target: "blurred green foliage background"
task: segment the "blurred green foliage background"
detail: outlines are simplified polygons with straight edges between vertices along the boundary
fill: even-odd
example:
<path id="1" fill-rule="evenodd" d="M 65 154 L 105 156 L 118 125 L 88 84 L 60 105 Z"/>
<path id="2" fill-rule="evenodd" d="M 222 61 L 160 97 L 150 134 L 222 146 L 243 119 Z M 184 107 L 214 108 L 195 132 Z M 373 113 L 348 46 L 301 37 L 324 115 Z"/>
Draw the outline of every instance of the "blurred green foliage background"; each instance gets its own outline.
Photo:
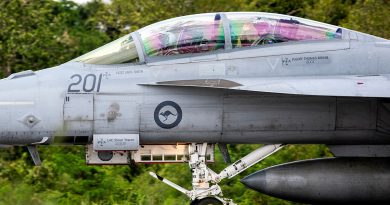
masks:
<path id="1" fill-rule="evenodd" d="M 221 11 L 257 11 L 287 14 L 316 20 L 352 29 L 390 39 L 390 1 L 384 0 L 223 0 L 112 0 L 111 4 L 104 4 L 98 0 L 80 6 L 72 1 L 32 0 L 0 0 L 0 77 L 5 77 L 12 73 L 28 69 L 37 70 L 61 64 L 130 32 L 149 24 L 173 17 L 197 13 Z M 148 175 L 148 171 L 154 171 L 186 188 L 190 188 L 191 175 L 187 164 L 120 166 L 85 166 L 84 146 L 61 147 L 57 146 L 41 146 L 39 151 L 44 164 L 40 167 L 35 167 L 26 150 L 21 147 L 0 150 L 0 204 L 29 204 L 33 205 L 38 204 L 161 204 L 189 204 L 188 198 L 177 191 L 159 182 Z M 285 201 L 267 196 L 245 188 L 238 179 L 262 168 L 281 163 L 302 159 L 332 156 L 325 145 L 289 145 L 281 151 L 258 164 L 231 180 L 225 180 L 221 185 L 225 195 L 232 198 L 240 205 L 263 204 L 294 204 L 293 202 Z M 258 145 L 228 145 L 233 160 L 236 160 L 260 146 Z M 213 170 L 220 171 L 225 167 L 221 155 L 217 149 L 216 156 L 217 163 L 210 165 Z"/>

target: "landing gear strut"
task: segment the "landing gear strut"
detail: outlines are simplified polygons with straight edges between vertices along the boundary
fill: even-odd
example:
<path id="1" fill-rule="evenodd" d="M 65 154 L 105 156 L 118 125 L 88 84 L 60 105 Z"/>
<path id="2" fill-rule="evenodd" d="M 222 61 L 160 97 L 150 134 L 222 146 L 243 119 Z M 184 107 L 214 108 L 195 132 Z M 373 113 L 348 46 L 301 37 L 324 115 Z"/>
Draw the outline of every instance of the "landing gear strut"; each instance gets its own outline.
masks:
<path id="1" fill-rule="evenodd" d="M 150 175 L 190 197 L 192 201 L 190 205 L 236 205 L 231 199 L 224 198 L 220 187 L 218 184 L 222 179 L 231 178 L 277 151 L 284 146 L 280 144 L 266 145 L 254 151 L 227 167 L 218 174 L 206 166 L 206 159 L 207 143 L 199 144 L 192 143 L 189 147 L 189 164 L 192 174 L 192 190 L 187 190 L 180 186 L 150 171 Z"/>

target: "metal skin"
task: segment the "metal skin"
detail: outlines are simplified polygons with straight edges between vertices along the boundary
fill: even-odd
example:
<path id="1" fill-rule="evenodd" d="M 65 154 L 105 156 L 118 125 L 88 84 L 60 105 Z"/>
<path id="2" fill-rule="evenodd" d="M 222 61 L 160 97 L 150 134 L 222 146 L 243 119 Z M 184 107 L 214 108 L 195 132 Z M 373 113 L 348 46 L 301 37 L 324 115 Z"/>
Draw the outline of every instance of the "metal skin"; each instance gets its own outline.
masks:
<path id="1" fill-rule="evenodd" d="M 175 65 L 175 60 L 135 65 L 95 65 L 76 63 L 66 63 L 57 67 L 41 70 L 30 75 L 13 79 L 4 79 L 0 81 L 0 127 L 1 133 L 0 143 L 10 145 L 23 145 L 41 142 L 44 137 L 48 137 L 47 143 L 52 143 L 56 135 L 68 137 L 83 136 L 90 138 L 92 134 L 139 133 L 141 144 L 188 142 L 233 143 L 314 143 L 337 144 L 381 144 L 390 142 L 389 131 L 389 104 L 387 98 L 390 92 L 384 92 L 383 97 L 358 97 L 359 90 L 376 90 L 378 86 L 370 87 L 372 78 L 388 79 L 390 71 L 386 65 L 390 64 L 388 48 L 376 47 L 374 42 L 359 42 L 360 48 L 297 54 L 293 56 L 320 55 L 331 56 L 332 62 L 326 65 L 310 65 L 288 69 L 281 66 L 281 60 L 289 55 L 245 58 L 241 50 L 237 48 L 237 53 L 241 53 L 243 57 L 226 60 L 213 60 Z M 256 80 L 260 84 L 268 76 L 281 82 L 286 78 L 306 78 L 309 82 L 307 87 L 311 89 L 315 86 L 311 82 L 324 76 L 333 76 L 335 82 L 316 88 L 321 92 L 322 87 L 332 86 L 347 74 L 352 78 L 356 78 L 354 88 L 356 92 L 354 97 L 342 97 L 297 95 L 243 91 L 245 86 L 215 89 L 213 84 L 208 87 L 166 85 L 154 83 L 178 80 L 222 79 L 239 81 L 242 85 L 247 79 Z M 181 123 L 172 129 L 163 129 L 156 124 L 153 118 L 153 113 L 158 104 L 167 100 L 175 102 L 180 105 L 183 115 Z M 85 77 L 90 74 L 102 75 L 100 91 L 84 92 L 82 88 Z M 223 75 L 201 75 L 198 68 L 220 63 L 225 67 Z M 81 92 L 68 92 L 69 85 L 79 80 L 71 77 L 76 74 L 82 77 L 81 83 L 71 88 Z M 367 50 L 372 50 L 371 61 L 376 63 L 367 65 Z M 31 125 L 26 121 L 30 115 L 37 119 Z M 273 58 L 277 63 L 274 68 L 268 63 Z M 267 48 L 257 48 L 250 51 L 258 50 L 261 55 Z M 76 102 L 65 103 L 66 95 Z M 238 56 L 232 51 L 220 55 Z M 340 92 L 345 89 L 340 85 L 334 92 Z M 85 87 L 90 88 L 91 80 L 87 80 Z M 390 85 L 387 80 L 380 87 L 386 87 Z M 307 47 L 306 43 L 294 47 Z M 109 112 L 116 114 L 110 118 Z M 296 91 L 304 93 L 305 89 Z M 349 42 L 338 42 L 345 45 Z M 71 138 L 67 142 L 75 142 Z"/>
<path id="2" fill-rule="evenodd" d="M 149 58 L 141 53 L 140 63 L 132 64 L 95 65 L 72 62 L 34 72 L 29 71 L 16 74 L 0 81 L 0 145 L 30 145 L 60 143 L 81 144 L 91 144 L 93 134 L 139 134 L 140 145 L 154 144 L 200 143 L 241 144 L 317 144 L 340 145 L 390 145 L 390 42 L 385 39 L 342 28 L 342 38 L 326 41 L 304 41 L 280 43 L 256 47 L 219 50 L 212 52 L 190 55 Z M 158 109 L 163 105 L 174 107 L 177 113 Z M 175 116 L 175 121 L 168 121 Z"/>

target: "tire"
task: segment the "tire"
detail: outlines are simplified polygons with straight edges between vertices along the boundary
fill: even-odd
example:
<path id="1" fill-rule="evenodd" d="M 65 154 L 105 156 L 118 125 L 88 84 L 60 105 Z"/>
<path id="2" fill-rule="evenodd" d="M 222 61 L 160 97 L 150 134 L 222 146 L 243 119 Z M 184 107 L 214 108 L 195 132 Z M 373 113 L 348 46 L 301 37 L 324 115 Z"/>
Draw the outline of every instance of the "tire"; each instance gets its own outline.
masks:
<path id="1" fill-rule="evenodd" d="M 193 201 L 192 201 L 190 205 L 223 205 L 223 203 L 217 199 L 212 197 L 208 197 L 201 199 L 197 199 Z"/>

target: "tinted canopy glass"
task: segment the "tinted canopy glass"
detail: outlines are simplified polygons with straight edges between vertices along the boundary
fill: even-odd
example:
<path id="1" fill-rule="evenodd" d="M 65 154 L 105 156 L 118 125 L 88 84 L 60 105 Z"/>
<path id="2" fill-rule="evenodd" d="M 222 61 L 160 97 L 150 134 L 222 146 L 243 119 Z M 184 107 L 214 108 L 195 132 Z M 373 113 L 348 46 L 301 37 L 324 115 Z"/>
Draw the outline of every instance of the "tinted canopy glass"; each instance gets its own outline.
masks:
<path id="1" fill-rule="evenodd" d="M 170 19 L 153 24 L 136 31 L 133 36 L 137 39 L 133 39 L 130 34 L 77 58 L 72 61 L 94 64 L 115 64 L 135 62 L 139 61 L 138 53 L 144 53 L 147 57 L 202 53 L 212 51 L 235 48 L 261 46 L 278 43 L 294 41 L 321 41 L 335 39 L 341 39 L 341 28 L 327 24 L 300 18 L 290 16 L 275 14 L 256 12 L 229 12 L 227 13 L 215 13 L 201 14 L 186 16 Z M 142 61 L 145 56 L 141 56 Z"/>
<path id="2" fill-rule="evenodd" d="M 333 26 L 313 21 L 281 15 L 262 13 L 226 13 L 230 26 L 232 44 L 233 48 L 255 46 L 292 41 L 317 40 L 326 40 L 338 38 L 341 38 L 341 29 Z"/>
<path id="3" fill-rule="evenodd" d="M 159 56 L 174 55 L 192 53 L 199 53 L 221 49 L 224 49 L 225 40 L 224 39 L 224 35 L 223 22 L 220 14 L 201 14 L 188 16 L 171 19 L 147 26 L 139 31 L 146 55 L 150 57 L 153 56 Z"/>

